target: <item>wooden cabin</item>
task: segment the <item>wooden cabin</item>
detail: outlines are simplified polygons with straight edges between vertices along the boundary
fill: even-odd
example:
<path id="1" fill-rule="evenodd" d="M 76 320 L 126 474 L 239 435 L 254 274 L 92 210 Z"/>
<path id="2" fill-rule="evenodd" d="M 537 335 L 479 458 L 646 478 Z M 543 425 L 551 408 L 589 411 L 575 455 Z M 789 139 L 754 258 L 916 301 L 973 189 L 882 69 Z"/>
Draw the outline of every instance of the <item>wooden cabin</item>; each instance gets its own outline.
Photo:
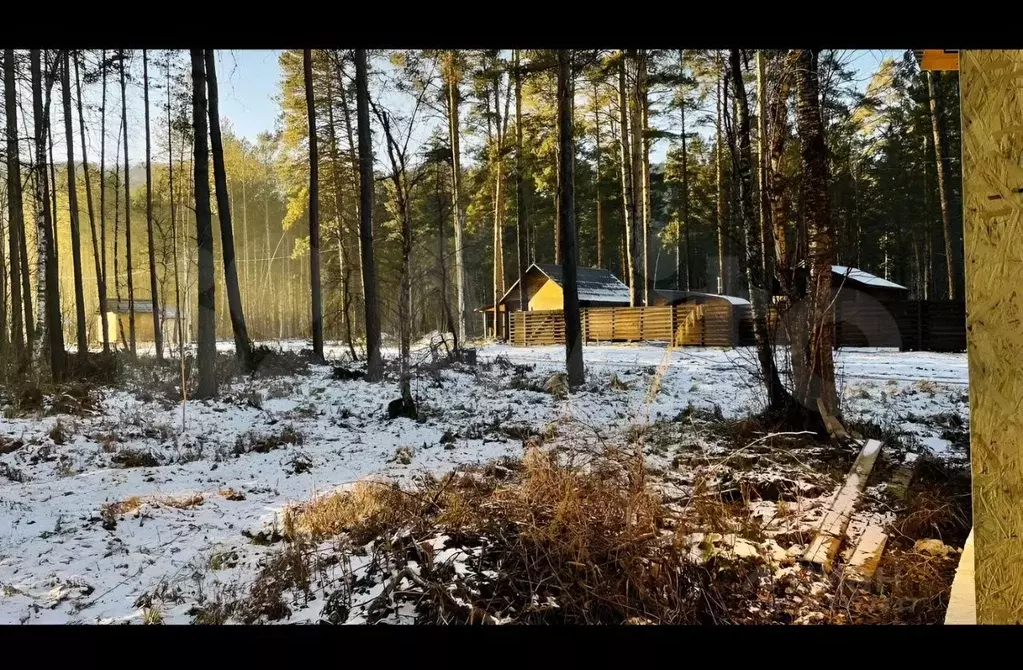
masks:
<path id="1" fill-rule="evenodd" d="M 525 310 L 521 308 L 519 297 L 519 281 L 515 281 L 497 304 L 481 308 L 479 312 L 492 315 L 496 314 L 498 318 L 491 317 L 492 331 L 497 337 L 507 337 L 508 313 L 519 311 L 537 311 L 564 310 L 564 292 L 561 266 L 554 264 L 532 264 L 524 275 L 527 303 Z M 609 271 L 601 268 L 579 267 L 577 271 L 577 290 L 580 308 L 599 307 L 625 307 L 630 305 L 629 288 Z"/>
<path id="2" fill-rule="evenodd" d="M 108 300 L 107 305 L 106 323 L 108 338 L 113 346 L 130 338 L 130 300 Z M 144 348 L 155 343 L 155 333 L 152 301 L 135 299 L 134 304 L 136 344 L 137 348 Z M 164 345 L 177 344 L 177 312 L 173 307 L 165 306 L 161 308 L 160 326 Z M 103 316 L 97 313 L 97 326 L 93 331 L 93 344 L 102 345 Z"/>

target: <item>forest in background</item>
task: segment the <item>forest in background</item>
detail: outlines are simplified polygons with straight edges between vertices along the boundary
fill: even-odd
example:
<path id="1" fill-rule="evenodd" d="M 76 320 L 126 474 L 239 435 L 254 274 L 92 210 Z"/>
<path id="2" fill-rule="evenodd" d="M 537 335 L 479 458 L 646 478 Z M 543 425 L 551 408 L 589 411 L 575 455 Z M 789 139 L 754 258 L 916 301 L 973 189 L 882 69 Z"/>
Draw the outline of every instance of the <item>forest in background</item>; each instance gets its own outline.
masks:
<path id="1" fill-rule="evenodd" d="M 376 181 L 374 219 L 378 290 L 383 333 L 396 334 L 402 242 L 382 118 L 387 118 L 402 150 L 412 231 L 412 333 L 452 329 L 457 318 L 455 228 L 461 218 L 467 335 L 482 335 L 482 318 L 472 310 L 492 303 L 517 279 L 517 208 L 524 207 L 526 262 L 558 262 L 556 82 L 552 51 L 521 50 L 521 165 L 513 154 L 520 116 L 514 103 L 513 52 L 505 50 L 447 51 L 369 51 L 368 72 Z M 748 295 L 747 282 L 733 258 L 742 251 L 738 182 L 728 144 L 736 123 L 736 103 L 728 85 L 727 52 L 682 50 L 578 50 L 574 55 L 574 190 L 580 266 L 606 267 L 628 284 L 642 273 L 664 287 Z M 847 52 L 823 50 L 819 56 L 820 105 L 827 147 L 829 216 L 834 226 L 836 260 L 908 286 L 914 298 L 962 298 L 958 85 L 956 73 L 922 73 L 910 50 L 900 60 L 883 62 L 864 94 L 854 90 Z M 98 306 L 96 255 L 105 266 L 108 300 L 127 299 L 129 266 L 136 300 L 150 298 L 146 204 L 146 155 L 125 157 L 123 96 L 148 96 L 154 261 L 159 305 L 174 307 L 176 278 L 185 322 L 195 334 L 196 263 L 190 73 L 186 51 L 158 51 L 142 51 L 84 50 L 69 54 L 70 107 L 84 298 L 91 341 Z M 308 189 L 308 125 L 302 49 L 281 53 L 280 116 L 276 127 L 251 144 L 223 122 L 223 151 L 234 231 L 238 275 L 251 339 L 310 337 Z M 311 50 L 312 82 L 318 145 L 320 246 L 326 338 L 344 339 L 348 326 L 357 344 L 364 334 L 358 224 L 359 191 L 353 51 Z M 65 341 L 74 342 L 75 287 L 67 162 L 52 160 L 54 138 L 65 144 L 59 51 L 41 53 L 51 131 L 42 161 L 51 203 Z M 16 144 L 20 154 L 28 279 L 21 282 L 36 296 L 36 153 L 29 53 L 9 51 L 17 112 Z M 767 151 L 761 141 L 759 95 L 776 96 L 770 73 L 782 54 L 750 52 L 741 68 L 750 96 L 754 153 Z M 218 339 L 231 337 L 216 203 L 213 207 Z M 795 139 L 794 107 L 780 167 L 790 202 L 799 203 L 799 144 Z M 650 245 L 631 256 L 625 230 L 623 179 L 636 185 L 636 220 L 647 232 Z M 5 270 L 4 312 L 11 313 L 10 184 L 6 159 L 0 207 Z M 459 141 L 458 208 L 454 207 L 452 139 Z M 514 194 L 517 169 L 525 183 L 521 206 Z M 799 228 L 800 206 L 792 206 L 790 239 Z M 101 125 L 102 146 L 81 142 Z M 97 254 L 92 252 L 89 222 L 98 230 Z M 623 118 L 630 164 L 623 170 Z M 660 144 L 666 159 L 652 164 L 650 154 Z M 129 217 L 132 248 L 128 257 L 125 233 Z M 170 200 L 176 203 L 177 221 L 171 226 Z"/>

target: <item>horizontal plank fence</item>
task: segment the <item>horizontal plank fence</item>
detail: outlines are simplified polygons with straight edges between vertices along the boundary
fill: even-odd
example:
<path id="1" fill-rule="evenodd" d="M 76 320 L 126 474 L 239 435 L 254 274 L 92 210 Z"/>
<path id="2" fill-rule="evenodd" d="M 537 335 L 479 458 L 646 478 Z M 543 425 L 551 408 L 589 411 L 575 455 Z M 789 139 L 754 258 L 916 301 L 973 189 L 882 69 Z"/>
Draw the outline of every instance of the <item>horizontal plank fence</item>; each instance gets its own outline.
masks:
<path id="1" fill-rule="evenodd" d="M 895 301 L 840 301 L 835 305 L 835 347 L 891 347 L 906 351 L 961 352 L 966 350 L 966 315 L 964 301 L 927 301 L 917 300 Z M 787 334 L 784 325 L 784 315 L 780 316 L 776 308 L 772 307 L 768 318 L 774 344 L 787 344 Z"/>
<path id="2" fill-rule="evenodd" d="M 672 341 L 679 346 L 708 346 L 735 347 L 740 333 L 729 304 L 705 304 L 650 307 L 586 308 L 580 310 L 581 324 L 584 342 Z M 541 311 L 511 312 L 510 343 L 522 346 L 561 344 L 565 343 L 564 316 L 561 310 Z"/>

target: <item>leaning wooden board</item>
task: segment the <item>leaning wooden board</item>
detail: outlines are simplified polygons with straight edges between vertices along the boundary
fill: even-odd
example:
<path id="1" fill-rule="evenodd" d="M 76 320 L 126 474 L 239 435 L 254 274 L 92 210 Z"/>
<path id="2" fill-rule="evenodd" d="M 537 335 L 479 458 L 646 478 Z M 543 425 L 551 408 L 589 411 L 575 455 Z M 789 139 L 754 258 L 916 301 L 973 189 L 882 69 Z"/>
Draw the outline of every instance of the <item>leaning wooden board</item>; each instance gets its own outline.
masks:
<path id="1" fill-rule="evenodd" d="M 837 492 L 820 524 L 810 545 L 804 554 L 802 560 L 823 566 L 825 570 L 830 570 L 832 562 L 838 552 L 856 504 L 865 487 L 874 464 L 880 451 L 881 442 L 877 440 L 868 440 L 862 449 L 843 485 Z"/>

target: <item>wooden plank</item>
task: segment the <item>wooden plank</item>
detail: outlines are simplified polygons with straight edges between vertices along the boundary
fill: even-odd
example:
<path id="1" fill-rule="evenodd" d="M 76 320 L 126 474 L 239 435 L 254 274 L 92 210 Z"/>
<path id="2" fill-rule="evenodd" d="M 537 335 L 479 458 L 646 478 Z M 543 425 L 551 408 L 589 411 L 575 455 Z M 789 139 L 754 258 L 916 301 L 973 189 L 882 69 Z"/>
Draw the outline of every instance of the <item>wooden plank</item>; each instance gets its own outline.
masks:
<path id="1" fill-rule="evenodd" d="M 833 560 L 839 549 L 852 514 L 862 493 L 881 448 L 881 442 L 876 440 L 868 440 L 862 449 L 844 483 L 836 493 L 818 528 L 813 540 L 803 556 L 803 560 L 821 566 L 826 570 L 830 570 Z"/>
<path id="2" fill-rule="evenodd" d="M 1018 409 L 1023 402 L 1023 378 L 1018 369 L 1023 356 L 1023 292 L 1019 291 L 1021 244 L 1023 165 L 1019 158 L 1023 151 L 1023 50 L 971 50 L 961 52 L 960 73 L 963 155 L 963 194 L 970 417 L 976 569 L 977 624 L 1023 624 L 1023 414 Z"/>
<path id="3" fill-rule="evenodd" d="M 854 550 L 844 573 L 845 578 L 857 582 L 869 582 L 873 578 L 881 559 L 888 537 L 882 526 L 870 523 L 859 537 Z"/>

